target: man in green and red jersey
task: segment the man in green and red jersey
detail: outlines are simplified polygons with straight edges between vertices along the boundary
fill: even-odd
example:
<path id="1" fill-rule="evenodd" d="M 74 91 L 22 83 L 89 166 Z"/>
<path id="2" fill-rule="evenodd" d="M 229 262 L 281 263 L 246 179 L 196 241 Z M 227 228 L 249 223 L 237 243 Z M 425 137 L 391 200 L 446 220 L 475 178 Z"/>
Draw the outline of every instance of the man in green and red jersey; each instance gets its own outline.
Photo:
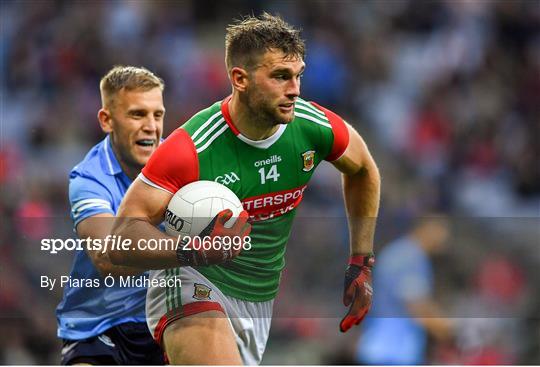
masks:
<path id="1" fill-rule="evenodd" d="M 204 232 L 210 236 L 245 236 L 251 230 L 251 249 L 237 254 L 217 249 L 203 250 L 165 249 L 152 251 L 133 248 L 129 251 L 113 251 L 109 256 L 114 263 L 160 270 L 152 272 L 154 278 L 181 276 L 182 288 L 150 288 L 147 297 L 147 315 L 149 327 L 173 364 L 254 364 L 260 362 L 268 338 L 273 301 L 278 289 L 280 275 L 285 265 L 284 254 L 295 212 L 314 169 L 323 160 L 330 161 L 343 175 L 343 185 L 350 231 L 351 255 L 345 276 L 344 304 L 351 308 L 340 324 L 340 330 L 346 331 L 364 318 L 371 304 L 371 275 L 374 227 L 379 205 L 380 177 L 375 163 L 360 135 L 336 114 L 314 103 L 300 99 L 300 79 L 304 69 L 305 46 L 297 31 L 278 17 L 266 13 L 259 17 L 248 17 L 228 27 L 226 38 L 226 66 L 232 86 L 232 95 L 199 112 L 161 144 L 128 192 L 119 210 L 114 233 L 135 241 L 144 238 L 169 238 L 154 227 L 163 220 L 166 207 L 174 193 L 186 184 L 198 180 L 213 180 L 228 186 L 242 200 L 245 210 L 230 229 L 223 226 L 232 214 L 226 211 L 220 213 Z"/>

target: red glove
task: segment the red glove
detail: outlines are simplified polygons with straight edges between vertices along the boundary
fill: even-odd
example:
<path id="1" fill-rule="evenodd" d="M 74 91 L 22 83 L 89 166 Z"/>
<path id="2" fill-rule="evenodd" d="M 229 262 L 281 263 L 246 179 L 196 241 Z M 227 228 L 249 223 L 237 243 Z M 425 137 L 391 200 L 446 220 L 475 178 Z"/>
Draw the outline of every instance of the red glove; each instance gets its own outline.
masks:
<path id="1" fill-rule="evenodd" d="M 233 211 L 226 209 L 217 214 L 203 231 L 197 237 L 187 238 L 181 242 L 176 251 L 177 261 L 184 266 L 204 266 L 220 264 L 232 259 L 240 254 L 243 246 L 233 242 L 233 238 L 238 237 L 244 238 L 250 234 L 251 230 L 251 225 L 247 222 L 249 218 L 249 214 L 245 210 L 240 213 L 233 226 L 230 228 L 225 227 L 225 223 L 233 216 Z M 194 244 L 194 241 L 204 240 L 207 244 L 212 244 L 209 249 L 204 249 L 201 243 Z M 225 236 L 230 238 L 227 246 L 222 240 Z M 215 237 L 220 237 L 220 241 L 214 242 Z"/>
<path id="2" fill-rule="evenodd" d="M 365 317 L 371 307 L 373 290 L 372 289 L 372 278 L 371 269 L 375 261 L 374 255 L 366 256 L 358 255 L 356 256 L 351 256 L 345 275 L 345 285 L 344 289 L 343 302 L 345 306 L 350 306 L 348 313 L 340 322 L 340 332 L 346 332 L 354 325 L 358 325 Z"/>

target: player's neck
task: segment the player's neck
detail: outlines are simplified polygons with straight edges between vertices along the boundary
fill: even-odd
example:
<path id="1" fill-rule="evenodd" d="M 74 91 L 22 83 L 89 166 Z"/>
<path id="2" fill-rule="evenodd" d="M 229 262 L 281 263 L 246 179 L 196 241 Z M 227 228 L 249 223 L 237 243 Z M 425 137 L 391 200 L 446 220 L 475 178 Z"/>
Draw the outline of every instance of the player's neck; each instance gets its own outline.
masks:
<path id="1" fill-rule="evenodd" d="M 120 162 L 120 164 L 124 173 L 133 181 L 137 177 L 141 170 L 140 168 L 134 168 Z"/>
<path id="2" fill-rule="evenodd" d="M 119 153 L 118 148 L 113 144 L 111 144 L 114 153 L 117 160 L 126 176 L 133 181 L 137 177 L 140 172 L 142 168 L 143 167 L 132 167 L 134 166 L 128 164 L 124 161 Z"/>
<path id="3" fill-rule="evenodd" d="M 252 140 L 263 140 L 273 135 L 278 129 L 280 125 L 264 124 L 260 124 L 260 117 L 253 114 L 245 104 L 241 102 L 237 94 L 234 94 L 229 102 L 229 113 L 232 121 L 231 122 L 240 132 L 244 136 Z"/>

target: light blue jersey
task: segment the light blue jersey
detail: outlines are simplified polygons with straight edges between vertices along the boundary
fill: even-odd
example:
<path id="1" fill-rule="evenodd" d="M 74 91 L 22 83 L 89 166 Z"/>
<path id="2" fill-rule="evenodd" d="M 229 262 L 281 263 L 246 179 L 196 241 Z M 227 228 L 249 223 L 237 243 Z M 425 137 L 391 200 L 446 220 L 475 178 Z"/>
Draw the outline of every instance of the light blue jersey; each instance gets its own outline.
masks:
<path id="1" fill-rule="evenodd" d="M 362 325 L 362 334 L 359 340 L 357 350 L 357 359 L 359 363 L 383 365 L 389 364 L 398 365 L 425 364 L 425 357 L 427 336 L 425 331 L 410 315 L 407 309 L 407 302 L 429 297 L 432 291 L 433 285 L 432 267 L 429 259 L 425 253 L 414 240 L 408 237 L 404 237 L 391 243 L 379 253 L 373 275 L 374 298 L 372 307 L 366 319 Z"/>
<path id="2" fill-rule="evenodd" d="M 108 287 L 101 281 L 101 287 L 65 287 L 63 298 L 56 311 L 58 323 L 58 336 L 65 339 L 78 340 L 89 338 L 95 336 L 116 325 L 128 322 L 145 322 L 145 304 L 146 288 Z M 86 156 L 70 173 L 69 196 L 74 227 L 83 220 L 94 215 L 105 213 L 116 214 L 118 208 L 125 193 L 132 182 L 123 171 L 112 150 L 109 135 L 104 140 L 93 147 Z M 70 276 L 74 279 L 100 279 L 99 273 L 84 249 L 76 253 Z"/>

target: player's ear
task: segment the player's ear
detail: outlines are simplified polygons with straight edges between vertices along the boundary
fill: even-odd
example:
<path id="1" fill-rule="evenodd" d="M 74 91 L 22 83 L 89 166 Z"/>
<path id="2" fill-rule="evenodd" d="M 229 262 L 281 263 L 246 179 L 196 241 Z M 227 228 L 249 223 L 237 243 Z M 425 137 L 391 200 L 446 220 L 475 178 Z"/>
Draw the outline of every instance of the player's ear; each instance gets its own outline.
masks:
<path id="1" fill-rule="evenodd" d="M 111 114 L 109 110 L 105 108 L 101 108 L 98 112 L 98 115 L 97 115 L 100 126 L 103 132 L 108 133 L 112 132 L 112 118 Z"/>
<path id="2" fill-rule="evenodd" d="M 234 89 L 240 92 L 244 92 L 247 88 L 247 86 L 249 82 L 248 77 L 248 73 L 245 69 L 238 67 L 233 67 L 230 71 L 230 75 L 231 83 Z"/>

